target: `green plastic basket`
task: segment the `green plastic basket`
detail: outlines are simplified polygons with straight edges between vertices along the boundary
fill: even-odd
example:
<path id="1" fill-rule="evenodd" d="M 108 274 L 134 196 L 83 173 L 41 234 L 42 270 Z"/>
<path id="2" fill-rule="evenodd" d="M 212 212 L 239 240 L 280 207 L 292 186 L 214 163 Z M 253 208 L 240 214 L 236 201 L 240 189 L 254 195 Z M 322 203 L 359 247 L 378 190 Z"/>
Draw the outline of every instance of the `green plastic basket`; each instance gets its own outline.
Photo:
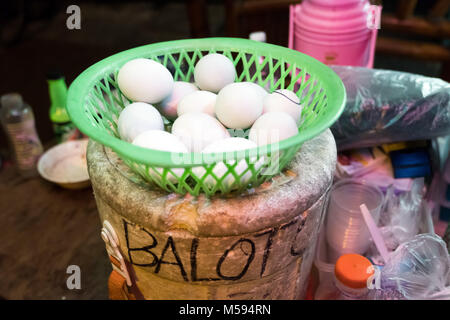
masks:
<path id="1" fill-rule="evenodd" d="M 318 135 L 332 125 L 338 118 L 343 110 L 345 101 L 345 91 L 342 81 L 329 67 L 302 53 L 279 46 L 244 39 L 228 38 L 204 38 L 156 43 L 132 49 L 116 54 L 101 61 L 88 68 L 71 84 L 68 94 L 67 108 L 71 119 L 80 130 L 94 140 L 112 149 L 135 172 L 142 176 L 146 181 L 167 191 L 182 194 L 190 193 L 195 196 L 203 193 L 209 196 L 218 193 L 240 192 L 248 188 L 256 187 L 280 172 L 289 162 L 304 142 Z M 210 155 L 206 158 L 199 153 L 182 154 L 145 149 L 120 140 L 117 129 L 117 119 L 125 104 L 131 102 L 118 90 L 117 75 L 120 67 L 128 61 L 137 58 L 149 58 L 160 62 L 172 72 L 175 80 L 193 82 L 193 73 L 196 62 L 203 56 L 212 52 L 224 54 L 233 61 L 237 72 L 237 81 L 251 81 L 270 88 L 270 92 L 285 88 L 295 91 L 303 105 L 302 118 L 297 135 L 273 145 L 237 152 L 229 152 Z M 233 136 L 245 135 L 245 132 L 236 131 Z"/>

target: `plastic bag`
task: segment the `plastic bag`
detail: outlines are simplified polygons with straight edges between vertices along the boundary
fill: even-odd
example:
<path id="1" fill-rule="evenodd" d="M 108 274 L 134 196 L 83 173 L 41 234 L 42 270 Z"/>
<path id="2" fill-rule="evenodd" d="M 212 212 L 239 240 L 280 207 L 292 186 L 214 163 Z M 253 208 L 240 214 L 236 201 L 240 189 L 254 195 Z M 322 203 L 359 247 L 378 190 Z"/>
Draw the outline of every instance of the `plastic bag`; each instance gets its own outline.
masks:
<path id="1" fill-rule="evenodd" d="M 391 254 L 386 264 L 381 271 L 381 282 L 382 292 L 388 292 L 394 290 L 401 294 L 404 298 L 413 300 L 422 299 L 450 299 L 450 259 L 445 242 L 439 237 L 433 234 L 419 234 L 409 241 L 402 244 Z"/>
<path id="2" fill-rule="evenodd" d="M 347 98 L 346 106 L 341 116 L 331 129 L 334 135 L 339 150 L 374 146 L 386 143 L 401 141 L 429 139 L 450 134 L 450 84 L 440 79 L 421 76 L 402 72 L 343 66 L 332 66 L 333 70 L 338 74 L 343 81 L 346 88 Z"/>
<path id="3" fill-rule="evenodd" d="M 378 223 L 379 230 L 386 246 L 389 251 L 393 251 L 401 244 L 411 239 L 417 234 L 422 233 L 432 232 L 425 223 L 426 215 L 430 214 L 428 205 L 423 199 L 425 193 L 424 182 L 424 178 L 418 178 L 413 180 L 411 190 L 397 194 L 394 185 L 388 187 Z M 376 265 L 384 265 L 384 261 L 374 243 L 372 241 L 366 254 Z"/>
<path id="4" fill-rule="evenodd" d="M 420 178 L 414 180 L 410 191 L 395 196 L 393 187 L 391 187 L 387 190 L 385 207 L 380 217 L 380 222 L 381 230 L 388 248 L 392 250 L 396 249 L 400 244 L 407 241 L 419 233 L 420 223 L 422 222 L 423 198 L 425 193 L 424 190 L 424 178 Z"/>

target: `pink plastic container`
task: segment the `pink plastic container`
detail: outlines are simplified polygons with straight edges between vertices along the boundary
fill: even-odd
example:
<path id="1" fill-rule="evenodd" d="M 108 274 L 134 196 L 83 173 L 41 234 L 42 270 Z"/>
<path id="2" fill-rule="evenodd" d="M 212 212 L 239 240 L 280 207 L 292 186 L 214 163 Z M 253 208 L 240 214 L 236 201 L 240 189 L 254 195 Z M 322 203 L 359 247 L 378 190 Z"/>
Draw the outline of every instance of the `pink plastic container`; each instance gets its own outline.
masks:
<path id="1" fill-rule="evenodd" d="M 369 14 L 373 9 L 367 0 L 304 0 L 302 4 L 290 6 L 290 14 L 289 47 L 309 55 L 326 64 L 333 65 L 348 65 L 372 68 L 374 57 L 377 29 L 370 24 Z M 375 13 L 380 14 L 381 10 Z"/>

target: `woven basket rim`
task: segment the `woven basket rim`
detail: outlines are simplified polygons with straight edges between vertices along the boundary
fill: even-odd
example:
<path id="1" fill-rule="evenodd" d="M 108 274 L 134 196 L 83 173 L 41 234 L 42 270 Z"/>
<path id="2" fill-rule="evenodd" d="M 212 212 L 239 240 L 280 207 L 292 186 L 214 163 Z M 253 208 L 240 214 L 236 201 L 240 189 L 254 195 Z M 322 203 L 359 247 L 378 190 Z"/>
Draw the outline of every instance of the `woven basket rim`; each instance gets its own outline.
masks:
<path id="1" fill-rule="evenodd" d="M 318 122 L 295 135 L 276 144 L 241 151 L 217 153 L 217 159 L 238 159 L 256 156 L 262 156 L 268 152 L 276 152 L 300 145 L 304 142 L 317 136 L 331 126 L 339 117 L 343 111 L 346 97 L 345 89 L 341 80 L 332 69 L 313 58 L 300 52 L 276 45 L 238 38 L 205 38 L 199 39 L 176 40 L 145 45 L 117 53 L 102 60 L 89 67 L 77 77 L 69 87 L 67 102 L 67 110 L 71 119 L 80 130 L 94 140 L 110 148 L 121 156 L 139 163 L 149 165 L 154 165 L 167 168 L 203 166 L 212 164 L 204 161 L 201 153 L 177 153 L 148 149 L 137 146 L 122 140 L 109 134 L 105 131 L 92 125 L 87 118 L 82 107 L 89 92 L 95 84 L 106 76 L 117 71 L 123 64 L 132 59 L 144 57 L 155 57 L 184 50 L 189 51 L 195 50 L 206 51 L 212 50 L 221 51 L 225 50 L 243 52 L 260 56 L 268 56 L 275 60 L 282 57 L 299 68 L 305 66 L 309 73 L 319 78 L 327 96 L 327 108 L 331 108 L 332 112 L 326 112 Z M 173 155 L 183 158 L 183 163 L 173 163 Z"/>

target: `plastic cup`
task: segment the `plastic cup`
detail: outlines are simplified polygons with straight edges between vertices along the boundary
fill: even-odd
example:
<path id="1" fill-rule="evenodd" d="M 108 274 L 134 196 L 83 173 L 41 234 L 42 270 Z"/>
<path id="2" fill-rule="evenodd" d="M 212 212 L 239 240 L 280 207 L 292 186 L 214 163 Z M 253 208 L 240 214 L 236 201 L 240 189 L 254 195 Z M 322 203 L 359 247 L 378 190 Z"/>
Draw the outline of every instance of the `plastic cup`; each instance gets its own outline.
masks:
<path id="1" fill-rule="evenodd" d="M 326 237 L 328 245 L 328 255 L 331 262 L 335 262 L 342 254 L 351 253 L 364 254 L 367 250 L 370 243 L 370 234 L 360 210 L 360 205 L 364 203 L 367 207 L 373 218 L 377 222 L 379 218 L 381 208 L 383 201 L 383 194 L 378 188 L 367 183 L 351 179 L 345 179 L 338 182 L 332 187 L 326 221 Z"/>
<path id="2" fill-rule="evenodd" d="M 373 67 L 377 29 L 368 27 L 369 9 L 369 1 L 365 0 L 312 0 L 304 1 L 300 4 L 290 6 L 289 41 L 289 47 L 309 55 L 326 64 L 341 65 L 363 66 L 369 68 Z"/>

